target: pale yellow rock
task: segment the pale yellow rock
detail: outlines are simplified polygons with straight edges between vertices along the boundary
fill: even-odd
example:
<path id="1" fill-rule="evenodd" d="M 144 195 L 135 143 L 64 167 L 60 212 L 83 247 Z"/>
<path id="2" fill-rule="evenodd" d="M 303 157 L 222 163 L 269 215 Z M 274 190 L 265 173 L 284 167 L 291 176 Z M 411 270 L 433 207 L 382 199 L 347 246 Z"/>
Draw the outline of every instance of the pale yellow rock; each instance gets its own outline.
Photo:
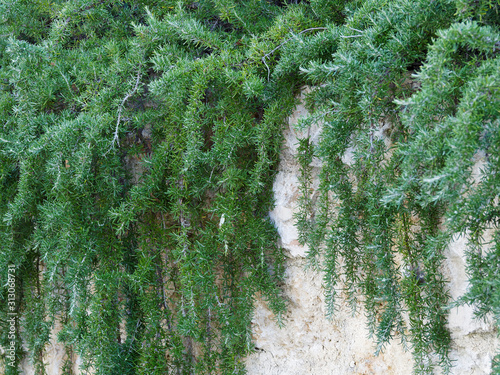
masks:
<path id="1" fill-rule="evenodd" d="M 283 146 L 279 171 L 274 184 L 274 190 L 276 206 L 270 215 L 281 237 L 281 244 L 288 252 L 289 258 L 286 263 L 285 295 L 290 300 L 284 328 L 278 328 L 271 313 L 263 302 L 258 299 L 253 322 L 253 328 L 256 351 L 245 360 L 249 375 L 301 375 L 305 374 L 326 375 L 361 374 L 408 375 L 412 373 L 413 359 L 396 340 L 379 356 L 375 358 L 373 341 L 367 338 L 366 322 L 362 311 L 353 317 L 349 306 L 341 303 L 332 321 L 328 321 L 325 316 L 322 275 L 311 271 L 305 271 L 307 248 L 300 245 L 293 215 L 298 212 L 297 199 L 299 195 L 298 166 L 294 158 L 297 152 L 298 137 L 308 136 L 307 131 L 298 132 L 292 127 L 308 112 L 300 104 L 290 119 L 290 126 L 284 131 L 285 141 Z M 482 322 L 473 319 L 473 307 L 463 306 L 450 312 L 449 326 L 453 339 L 451 357 L 454 361 L 453 375 L 485 375 L 491 373 L 491 361 L 500 344 L 492 321 Z M 465 258 L 466 238 L 456 237 L 446 250 L 446 261 L 443 268 L 453 300 L 464 294 L 467 288 L 467 276 L 465 270 Z M 473 171 L 474 182 L 479 183 L 484 162 L 482 155 L 476 155 Z M 321 163 L 316 159 L 311 165 L 313 169 L 313 189 L 318 187 L 317 177 Z M 343 163 L 352 164 L 354 149 L 349 148 L 343 157 Z M 312 141 L 316 143 L 321 130 L 317 127 L 308 131 Z M 374 136 L 382 139 L 388 125 L 383 123 Z"/>

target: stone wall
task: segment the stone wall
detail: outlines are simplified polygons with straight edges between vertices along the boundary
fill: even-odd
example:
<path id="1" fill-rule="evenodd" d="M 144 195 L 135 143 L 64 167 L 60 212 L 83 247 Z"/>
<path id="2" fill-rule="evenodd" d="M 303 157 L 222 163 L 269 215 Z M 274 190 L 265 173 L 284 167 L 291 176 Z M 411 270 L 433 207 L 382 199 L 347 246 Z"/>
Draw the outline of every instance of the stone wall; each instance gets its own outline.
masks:
<path id="1" fill-rule="evenodd" d="M 306 269 L 305 256 L 307 249 L 299 244 L 297 231 L 294 225 L 293 215 L 297 210 L 297 201 L 299 193 L 298 173 L 299 169 L 294 157 L 297 152 L 297 136 L 304 137 L 293 129 L 299 118 L 308 114 L 301 104 L 291 116 L 285 137 L 279 170 L 274 186 L 276 207 L 270 214 L 280 234 L 281 244 L 287 251 L 285 293 L 289 301 L 289 309 L 284 319 L 286 324 L 282 329 L 278 327 L 272 314 L 262 301 L 257 301 L 253 324 L 253 335 L 256 351 L 245 360 L 249 375 L 289 375 L 398 374 L 412 374 L 412 356 L 405 351 L 397 339 L 378 356 L 373 356 L 374 348 L 373 341 L 367 337 L 366 323 L 362 310 L 353 316 L 350 308 L 339 299 L 338 311 L 331 322 L 325 318 L 325 303 L 322 285 L 322 274 Z M 499 344 L 493 322 L 475 322 L 471 307 L 461 307 L 451 311 L 449 325 L 453 340 L 451 357 L 456 361 L 452 373 L 458 375 L 478 375 L 491 373 L 491 361 Z M 463 294 L 467 286 L 464 257 L 466 239 L 458 236 L 447 248 L 444 272 L 449 282 L 450 294 L 454 299 Z M 47 375 L 60 375 L 65 352 L 61 344 L 51 343 L 46 351 Z M 318 126 L 309 130 L 312 141 L 317 141 L 321 130 Z M 24 374 L 34 374 L 33 367 L 25 360 Z M 320 162 L 313 160 L 313 176 L 319 172 Z M 79 373 L 77 369 L 79 358 L 75 358 L 75 374 Z M 477 166 L 478 171 L 482 161 L 478 157 Z M 317 187 L 318 182 L 316 178 L 312 187 Z"/>
<path id="2" fill-rule="evenodd" d="M 311 374 L 318 375 L 369 374 L 411 374 L 413 363 L 411 355 L 405 351 L 397 339 L 378 356 L 374 356 L 374 343 L 367 336 L 366 323 L 362 309 L 354 317 L 350 308 L 339 299 L 338 311 L 331 322 L 325 318 L 325 304 L 322 285 L 322 275 L 311 270 L 305 271 L 307 249 L 299 244 L 297 231 L 294 225 L 293 215 L 297 212 L 297 200 L 299 193 L 299 167 L 294 158 L 297 152 L 297 139 L 309 135 L 314 143 L 322 130 L 318 127 L 309 129 L 307 134 L 296 131 L 294 127 L 300 117 L 307 115 L 305 108 L 300 104 L 289 120 L 289 125 L 284 133 L 285 137 L 278 174 L 274 184 L 276 207 L 270 214 L 279 232 L 282 246 L 286 249 L 289 257 L 287 261 L 285 293 L 289 301 L 289 311 L 285 318 L 285 328 L 278 328 L 271 313 L 261 301 L 257 302 L 253 325 L 256 352 L 247 358 L 247 367 L 249 375 L 288 375 Z M 449 325 L 453 340 L 451 357 L 455 362 L 452 374 L 475 375 L 491 374 L 491 361 L 499 344 L 493 323 L 473 320 L 473 307 L 461 307 L 450 312 Z M 446 261 L 443 271 L 447 279 L 452 298 L 457 298 L 465 292 L 467 285 L 464 254 L 466 239 L 458 236 L 446 249 Z M 319 173 L 320 161 L 313 160 L 313 177 Z M 478 158 L 476 165 L 476 172 L 480 170 L 482 159 Z M 317 177 L 313 182 L 313 188 L 318 186 Z"/>

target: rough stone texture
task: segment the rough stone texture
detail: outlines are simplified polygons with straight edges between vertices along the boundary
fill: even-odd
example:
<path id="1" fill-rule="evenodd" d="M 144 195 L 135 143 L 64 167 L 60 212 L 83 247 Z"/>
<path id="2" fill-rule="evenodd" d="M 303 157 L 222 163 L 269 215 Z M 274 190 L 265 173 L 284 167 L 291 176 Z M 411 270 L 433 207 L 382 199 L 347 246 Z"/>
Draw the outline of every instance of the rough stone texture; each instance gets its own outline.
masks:
<path id="1" fill-rule="evenodd" d="M 283 329 L 278 327 L 271 313 L 262 301 L 257 301 L 253 327 L 256 352 L 245 359 L 249 375 L 287 375 L 312 374 L 316 375 L 371 374 L 412 374 L 413 359 L 396 340 L 377 357 L 373 356 L 374 342 L 367 337 L 366 322 L 362 311 L 353 317 L 349 307 L 341 303 L 332 322 L 326 319 L 321 274 L 305 270 L 307 249 L 299 244 L 293 216 L 297 211 L 297 199 L 299 195 L 298 173 L 299 168 L 293 157 L 297 152 L 297 139 L 309 135 L 313 142 L 317 141 L 321 128 L 311 128 L 308 133 L 294 130 L 294 126 L 300 117 L 308 114 L 303 106 L 299 106 L 290 119 L 289 126 L 284 132 L 285 138 L 278 174 L 274 184 L 276 207 L 270 214 L 281 237 L 281 244 L 288 252 L 285 293 L 290 302 Z M 452 374 L 463 375 L 491 374 L 491 362 L 499 343 L 493 323 L 474 320 L 472 307 L 462 306 L 451 311 L 449 323 L 453 341 L 451 357 L 455 361 Z M 446 250 L 446 262 L 443 268 L 452 298 L 460 297 L 467 289 L 464 254 L 466 243 L 466 238 L 456 237 Z M 473 173 L 478 182 L 483 160 L 479 154 Z M 317 160 L 312 162 L 314 178 L 318 173 L 320 164 Z M 353 150 L 348 150 L 343 161 L 349 165 Z M 315 177 L 313 189 L 319 185 Z"/>
<path id="2" fill-rule="evenodd" d="M 62 373 L 62 369 L 67 358 L 67 354 L 63 344 L 59 343 L 56 338 L 57 334 L 60 330 L 61 327 L 59 322 L 57 322 L 51 331 L 51 339 L 49 343 L 45 348 L 44 362 L 45 366 L 46 375 L 59 375 Z M 31 375 L 36 373 L 34 367 L 27 357 L 22 362 L 22 374 Z M 73 354 L 73 364 L 72 368 L 74 375 L 80 375 L 81 373 L 79 368 L 81 364 L 81 357 Z"/>
<path id="3" fill-rule="evenodd" d="M 367 336 L 364 317 L 360 315 L 353 317 L 350 308 L 345 304 L 340 306 L 333 320 L 329 322 L 325 317 L 325 303 L 321 284 L 323 279 L 320 274 L 305 270 L 305 261 L 301 256 L 290 258 L 287 264 L 285 293 L 289 299 L 289 310 L 285 318 L 285 327 L 280 329 L 275 322 L 271 313 L 261 301 L 257 302 L 253 327 L 256 353 L 247 358 L 247 367 L 249 375 L 294 375 L 313 374 L 317 375 L 328 374 L 411 374 L 412 364 L 411 355 L 404 353 L 400 346 L 392 345 L 382 354 L 377 357 L 373 355 L 374 348 L 373 343 Z"/>
<path id="4" fill-rule="evenodd" d="M 474 320 L 473 307 L 469 306 L 461 306 L 451 310 L 449 317 L 449 326 L 453 340 L 451 357 L 455 362 L 454 374 L 470 374 L 478 375 L 491 373 L 491 363 L 496 351 L 499 346 L 499 342 L 492 319 L 485 321 Z M 449 245 L 446 251 L 446 261 L 444 269 L 444 273 L 449 281 L 449 288 L 452 299 L 456 299 L 465 293 L 468 285 L 465 268 L 465 258 L 466 238 L 456 236 Z"/>

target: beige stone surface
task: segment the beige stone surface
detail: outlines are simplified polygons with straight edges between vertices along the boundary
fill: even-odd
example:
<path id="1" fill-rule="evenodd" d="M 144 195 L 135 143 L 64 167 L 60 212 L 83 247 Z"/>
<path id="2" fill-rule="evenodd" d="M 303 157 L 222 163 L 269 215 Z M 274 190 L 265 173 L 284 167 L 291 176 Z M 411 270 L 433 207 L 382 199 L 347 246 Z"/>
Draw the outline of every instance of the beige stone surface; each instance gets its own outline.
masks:
<path id="1" fill-rule="evenodd" d="M 474 319 L 474 311 L 472 306 L 462 306 L 451 310 L 449 317 L 449 326 L 453 340 L 451 358 L 456 361 L 453 374 L 469 374 L 479 375 L 491 373 L 491 362 L 500 345 L 492 318 L 485 321 Z M 444 267 L 444 273 L 449 281 L 448 285 L 451 297 L 455 300 L 466 292 L 468 284 L 465 263 L 465 251 L 467 240 L 465 236 L 455 236 L 445 252 L 446 260 Z M 490 240 L 491 230 L 486 236 L 486 241 Z"/>
<path id="2" fill-rule="evenodd" d="M 246 359 L 248 374 L 283 375 L 326 374 L 411 374 L 412 364 L 411 355 L 405 353 L 399 345 L 391 345 L 378 358 L 373 355 L 374 347 L 373 342 L 368 338 L 363 315 L 352 316 L 350 308 L 345 304 L 341 304 L 332 321 L 325 319 L 325 302 L 323 292 L 321 274 L 305 269 L 306 261 L 301 257 L 291 257 L 287 263 L 285 292 L 289 300 L 289 309 L 286 315 L 284 328 L 279 328 L 271 313 L 261 301 L 257 302 L 253 325 L 256 353 Z"/>
<path id="3" fill-rule="evenodd" d="M 289 257 L 286 270 L 285 294 L 289 300 L 289 311 L 285 318 L 285 328 L 278 327 L 271 313 L 262 301 L 257 301 L 253 325 L 253 337 L 255 341 L 256 352 L 245 359 L 249 375 L 293 375 L 297 374 L 332 375 L 355 374 L 411 374 L 413 362 L 411 355 L 405 352 L 397 340 L 376 358 L 373 354 L 374 342 L 368 338 L 363 311 L 353 317 L 349 308 L 339 300 L 340 305 L 332 321 L 326 320 L 322 281 L 322 275 L 305 269 L 307 248 L 300 246 L 293 216 L 297 211 L 297 199 L 299 195 L 298 166 L 294 159 L 297 152 L 297 137 L 310 136 L 313 142 L 317 142 L 321 129 L 316 127 L 307 131 L 297 131 L 293 128 L 301 116 L 305 116 L 307 112 L 303 106 L 299 106 L 290 119 L 290 125 L 284 132 L 285 137 L 278 174 L 274 184 L 276 206 L 270 215 L 281 237 L 281 244 L 288 252 Z M 491 373 L 491 361 L 500 344 L 492 321 L 481 322 L 474 319 L 472 307 L 463 306 L 450 311 L 449 327 L 453 338 L 451 357 L 455 361 L 452 374 L 461 375 L 485 375 Z M 466 238 L 457 236 L 448 246 L 443 271 L 447 279 L 451 297 L 456 299 L 467 290 L 467 277 L 465 269 L 465 256 Z M 484 161 L 479 154 L 473 172 L 475 182 L 479 180 Z M 321 165 L 316 159 L 312 164 L 313 176 L 317 177 Z M 342 160 L 349 165 L 353 150 L 349 148 Z M 383 138 L 384 124 L 377 134 Z M 312 188 L 317 188 L 318 182 L 316 177 Z"/>
<path id="4" fill-rule="evenodd" d="M 297 153 L 298 138 L 309 136 L 312 142 L 317 144 L 321 130 L 318 126 L 298 132 L 295 127 L 301 116 L 305 116 L 308 111 L 300 104 L 289 120 L 289 126 L 284 131 L 285 142 L 282 150 L 279 171 L 273 186 L 276 206 L 270 215 L 279 233 L 281 244 L 288 252 L 289 258 L 286 263 L 285 294 L 289 301 L 289 309 L 284 319 L 285 326 L 281 329 L 277 325 L 272 314 L 262 301 L 257 301 L 253 323 L 253 335 L 257 352 L 246 359 L 247 368 L 249 375 L 297 375 L 310 374 L 321 375 L 326 374 L 411 374 L 413 364 L 410 354 L 404 352 L 401 346 L 393 344 L 377 357 L 373 355 L 375 349 L 373 341 L 367 337 L 366 322 L 361 310 L 357 315 L 353 316 L 351 308 L 339 299 L 338 310 L 331 322 L 325 318 L 325 300 L 321 274 L 312 270 L 306 270 L 307 262 L 305 258 L 308 248 L 299 244 L 294 215 L 298 211 L 297 202 L 299 195 L 299 167 L 294 157 Z M 321 164 L 318 159 L 312 161 L 313 190 L 317 189 L 319 182 L 317 178 Z"/>
<path id="5" fill-rule="evenodd" d="M 63 344 L 58 342 L 56 337 L 61 328 L 60 324 L 58 321 L 51 330 L 51 339 L 49 343 L 45 348 L 44 362 L 45 366 L 46 375 L 59 375 L 62 373 L 62 369 L 67 358 L 67 354 Z M 23 375 L 31 375 L 35 373 L 34 367 L 28 358 L 25 358 L 22 362 Z M 73 364 L 72 368 L 75 375 L 80 375 L 81 371 L 79 370 L 81 362 L 81 358 L 77 355 L 73 355 Z"/>

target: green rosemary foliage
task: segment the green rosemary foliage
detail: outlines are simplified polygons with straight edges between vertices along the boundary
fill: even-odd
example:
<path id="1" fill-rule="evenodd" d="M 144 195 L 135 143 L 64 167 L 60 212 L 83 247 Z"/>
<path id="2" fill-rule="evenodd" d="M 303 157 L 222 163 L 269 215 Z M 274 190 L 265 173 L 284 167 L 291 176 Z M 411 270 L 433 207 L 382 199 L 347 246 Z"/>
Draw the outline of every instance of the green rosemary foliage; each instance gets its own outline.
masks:
<path id="1" fill-rule="evenodd" d="M 324 161 L 319 181 L 322 198 L 316 208 L 311 208 L 306 194 L 307 180 L 303 178 L 302 212 L 297 217 L 302 240 L 309 245 L 310 262 L 317 264 L 322 253 L 329 316 L 333 314 L 340 277 L 344 280 L 344 289 L 353 307 L 362 300 L 369 320 L 369 331 L 377 341 L 377 352 L 396 335 L 409 344 L 415 359 L 415 374 L 432 373 L 436 364 L 448 373 L 451 365 L 449 358 L 450 335 L 446 326 L 449 298 L 442 273 L 443 251 L 455 233 L 470 235 L 468 265 L 471 287 L 461 302 L 475 304 L 479 318 L 495 310 L 494 284 L 496 234 L 489 250 L 485 250 L 484 232 L 497 226 L 498 193 L 495 152 L 490 144 L 496 136 L 498 125 L 498 23 L 490 12 L 487 19 L 481 17 L 486 2 L 470 5 L 466 2 L 397 0 L 384 2 L 367 1 L 345 9 L 345 24 L 333 30 L 339 48 L 328 62 L 311 62 L 302 69 L 312 81 L 322 86 L 309 96 L 313 113 L 302 125 L 321 121 L 323 128 L 322 138 L 314 153 Z M 298 161 L 302 164 L 302 175 L 307 176 L 312 150 L 304 147 Z M 303 214 L 313 210 L 330 213 L 318 223 Z M 485 159 L 481 177 L 472 175 L 473 166 L 481 157 Z M 488 27 L 470 21 L 456 23 L 467 18 L 480 18 Z M 335 211 L 328 208 L 333 202 L 338 207 Z"/>
<path id="2" fill-rule="evenodd" d="M 273 204 L 272 186 L 281 147 L 281 129 L 296 103 L 295 96 L 303 85 L 317 85 L 309 100 L 312 116 L 303 123 L 322 122 L 322 142 L 316 147 L 306 139 L 301 141 L 302 195 L 298 224 L 302 242 L 309 245 L 311 263 L 324 269 L 328 314 L 333 314 L 340 277 L 353 308 L 363 302 L 378 352 L 396 335 L 409 344 L 416 360 L 415 373 L 430 373 L 437 364 L 448 372 L 450 336 L 446 328 L 446 307 L 449 303 L 442 272 L 443 250 L 454 233 L 469 234 L 468 269 L 471 287 L 461 302 L 476 304 L 479 317 L 498 313 L 498 232 L 486 251 L 483 236 L 498 224 L 499 133 L 498 106 L 498 6 L 494 1 L 326 0 L 296 1 L 261 0 L 143 1 L 4 1 L 0 3 L 0 262 L 1 269 L 0 344 L 15 356 L 2 358 L 8 375 L 19 373 L 21 359 L 27 354 L 39 374 L 45 373 L 43 359 L 47 343 L 56 334 L 68 353 L 63 373 L 72 374 L 74 353 L 82 356 L 83 368 L 99 374 L 244 374 L 243 358 L 252 351 L 251 326 L 253 303 L 258 296 L 266 300 L 280 323 L 286 304 L 281 294 L 285 254 L 276 244 L 276 232 L 267 215 Z M 310 198 L 310 162 L 315 155 L 323 160 L 318 200 Z M 485 158 L 481 178 L 472 172 L 477 157 Z"/>

